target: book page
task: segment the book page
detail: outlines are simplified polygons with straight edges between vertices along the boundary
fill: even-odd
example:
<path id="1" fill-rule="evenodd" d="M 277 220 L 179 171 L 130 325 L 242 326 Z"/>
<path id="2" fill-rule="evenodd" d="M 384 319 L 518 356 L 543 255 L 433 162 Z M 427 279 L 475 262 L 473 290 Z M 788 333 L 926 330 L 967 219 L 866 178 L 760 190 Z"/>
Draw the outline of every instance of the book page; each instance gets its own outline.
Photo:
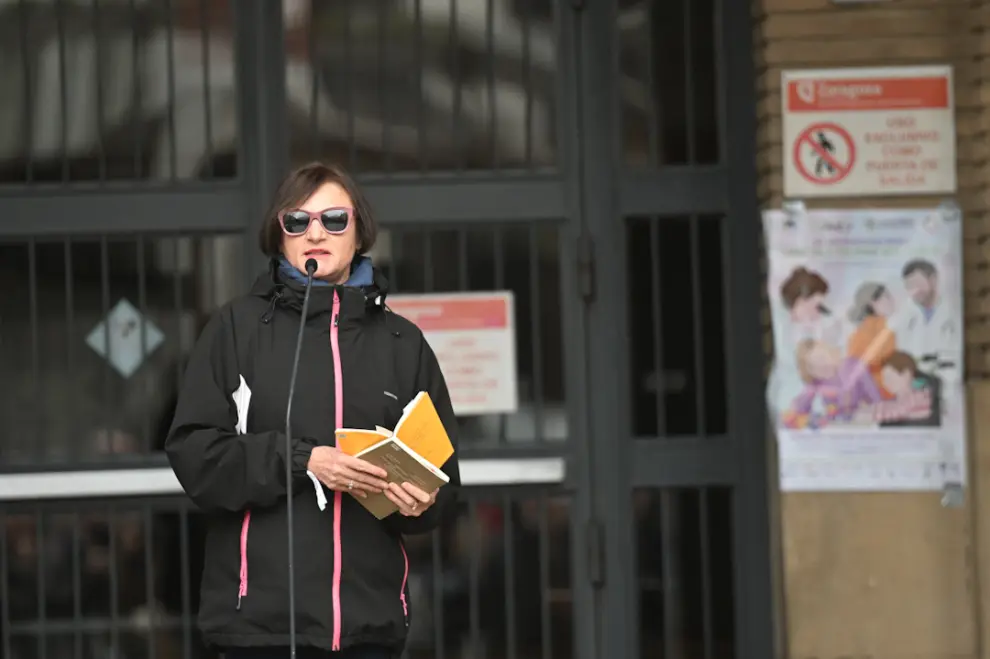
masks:
<path id="1" fill-rule="evenodd" d="M 453 447 L 428 392 L 420 392 L 407 407 L 406 411 L 395 428 L 394 436 L 398 438 L 408 447 L 438 468 L 443 466 L 453 453 Z"/>

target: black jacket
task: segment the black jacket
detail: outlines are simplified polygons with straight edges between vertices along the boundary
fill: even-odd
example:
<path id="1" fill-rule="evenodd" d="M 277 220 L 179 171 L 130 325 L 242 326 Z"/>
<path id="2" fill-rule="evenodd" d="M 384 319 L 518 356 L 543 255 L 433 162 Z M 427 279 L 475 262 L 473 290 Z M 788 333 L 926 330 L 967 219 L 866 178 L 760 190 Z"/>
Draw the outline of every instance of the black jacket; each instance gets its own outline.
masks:
<path id="1" fill-rule="evenodd" d="M 426 533 L 436 527 L 460 484 L 456 453 L 456 418 L 435 356 L 417 326 L 385 309 L 386 282 L 377 269 L 371 287 L 313 286 L 293 407 L 291 457 L 285 454 L 284 425 L 288 387 L 303 298 L 303 284 L 283 280 L 275 267 L 257 280 L 250 293 L 224 306 L 208 323 L 189 360 L 165 450 L 185 492 L 208 516 L 199 623 L 207 644 L 218 647 L 289 645 L 285 460 L 292 459 L 294 481 L 296 630 L 298 645 L 332 649 L 370 643 L 402 650 L 409 622 L 407 582 L 409 566 L 400 534 Z M 396 513 L 379 522 L 348 494 L 327 492 L 327 508 L 321 512 L 306 466 L 313 446 L 333 445 L 335 427 L 394 427 L 406 403 L 420 390 L 428 390 L 455 446 L 455 454 L 443 468 L 451 482 L 440 489 L 436 504 L 417 519 Z M 245 428 L 238 429 L 238 410 L 232 394 L 246 387 L 251 391 Z"/>

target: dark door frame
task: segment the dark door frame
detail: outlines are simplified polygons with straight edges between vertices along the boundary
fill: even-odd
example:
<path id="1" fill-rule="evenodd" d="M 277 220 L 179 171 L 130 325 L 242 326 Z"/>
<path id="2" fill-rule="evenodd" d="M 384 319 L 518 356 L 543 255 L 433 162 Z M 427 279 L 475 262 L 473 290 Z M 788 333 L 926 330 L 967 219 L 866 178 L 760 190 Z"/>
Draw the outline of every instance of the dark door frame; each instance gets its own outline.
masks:
<path id="1" fill-rule="evenodd" d="M 584 393 L 592 470 L 586 474 L 592 493 L 590 529 L 601 528 L 602 574 L 596 574 L 595 621 L 600 627 L 596 657 L 639 657 L 636 568 L 631 499 L 633 487 L 722 486 L 732 489 L 732 508 L 736 657 L 773 657 L 769 487 L 763 392 L 763 351 L 759 315 L 761 278 L 756 163 L 756 80 L 753 62 L 749 3 L 721 0 L 716 9 L 722 163 L 714 166 L 669 167 L 640 174 L 625 174 L 621 160 L 614 75 L 616 2 L 582 2 L 577 33 L 578 80 L 580 225 L 588 244 L 593 245 L 597 294 L 586 307 L 588 376 L 582 380 L 596 385 Z M 726 440 L 633 440 L 629 415 L 629 365 L 624 363 L 629 337 L 626 307 L 626 250 L 623 217 L 639 213 L 657 215 L 720 213 L 725 215 L 726 295 L 727 358 L 728 431 Z"/>

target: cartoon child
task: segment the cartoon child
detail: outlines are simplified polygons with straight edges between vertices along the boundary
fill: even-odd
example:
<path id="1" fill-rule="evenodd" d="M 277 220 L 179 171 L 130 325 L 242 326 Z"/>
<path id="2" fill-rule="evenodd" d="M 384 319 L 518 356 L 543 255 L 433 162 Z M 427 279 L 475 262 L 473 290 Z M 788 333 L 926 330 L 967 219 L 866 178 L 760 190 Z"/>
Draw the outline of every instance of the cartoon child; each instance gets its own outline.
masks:
<path id="1" fill-rule="evenodd" d="M 800 429 L 821 427 L 834 420 L 850 421 L 865 409 L 882 400 L 881 393 L 873 380 L 865 362 L 855 357 L 843 357 L 841 349 L 818 340 L 808 339 L 801 342 L 796 352 L 796 361 L 801 378 L 805 384 L 803 391 L 794 399 L 790 409 L 781 418 L 786 427 Z M 816 402 L 823 411 L 815 411 Z"/>
<path id="2" fill-rule="evenodd" d="M 875 413 L 881 426 L 922 426 L 926 427 L 939 426 L 941 413 L 940 382 L 938 378 L 919 370 L 915 358 L 904 352 L 896 351 L 887 358 L 882 367 L 881 373 L 885 389 L 895 397 L 877 406 Z"/>
<path id="3" fill-rule="evenodd" d="M 866 364 L 882 396 L 886 399 L 894 398 L 892 394 L 884 388 L 881 371 L 884 362 L 897 348 L 895 333 L 889 326 L 889 319 L 896 309 L 895 301 L 889 290 L 882 284 L 874 282 L 866 282 L 859 286 L 854 297 L 854 302 L 848 313 L 849 320 L 857 326 L 847 342 L 847 352 L 849 357 L 857 358 Z"/>

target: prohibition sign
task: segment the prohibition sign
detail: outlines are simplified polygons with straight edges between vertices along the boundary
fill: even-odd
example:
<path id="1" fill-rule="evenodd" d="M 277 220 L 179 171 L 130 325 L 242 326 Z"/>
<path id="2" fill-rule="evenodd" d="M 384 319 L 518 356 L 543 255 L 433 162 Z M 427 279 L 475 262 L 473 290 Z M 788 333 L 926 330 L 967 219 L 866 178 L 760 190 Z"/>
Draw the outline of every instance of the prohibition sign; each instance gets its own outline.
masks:
<path id="1" fill-rule="evenodd" d="M 828 185 L 837 183 L 846 178 L 852 169 L 856 154 L 855 146 L 851 135 L 842 127 L 834 123 L 817 123 L 807 127 L 794 142 L 793 157 L 796 170 L 804 178 L 810 182 L 819 185 Z M 807 155 L 812 155 L 813 166 L 808 167 Z"/>

